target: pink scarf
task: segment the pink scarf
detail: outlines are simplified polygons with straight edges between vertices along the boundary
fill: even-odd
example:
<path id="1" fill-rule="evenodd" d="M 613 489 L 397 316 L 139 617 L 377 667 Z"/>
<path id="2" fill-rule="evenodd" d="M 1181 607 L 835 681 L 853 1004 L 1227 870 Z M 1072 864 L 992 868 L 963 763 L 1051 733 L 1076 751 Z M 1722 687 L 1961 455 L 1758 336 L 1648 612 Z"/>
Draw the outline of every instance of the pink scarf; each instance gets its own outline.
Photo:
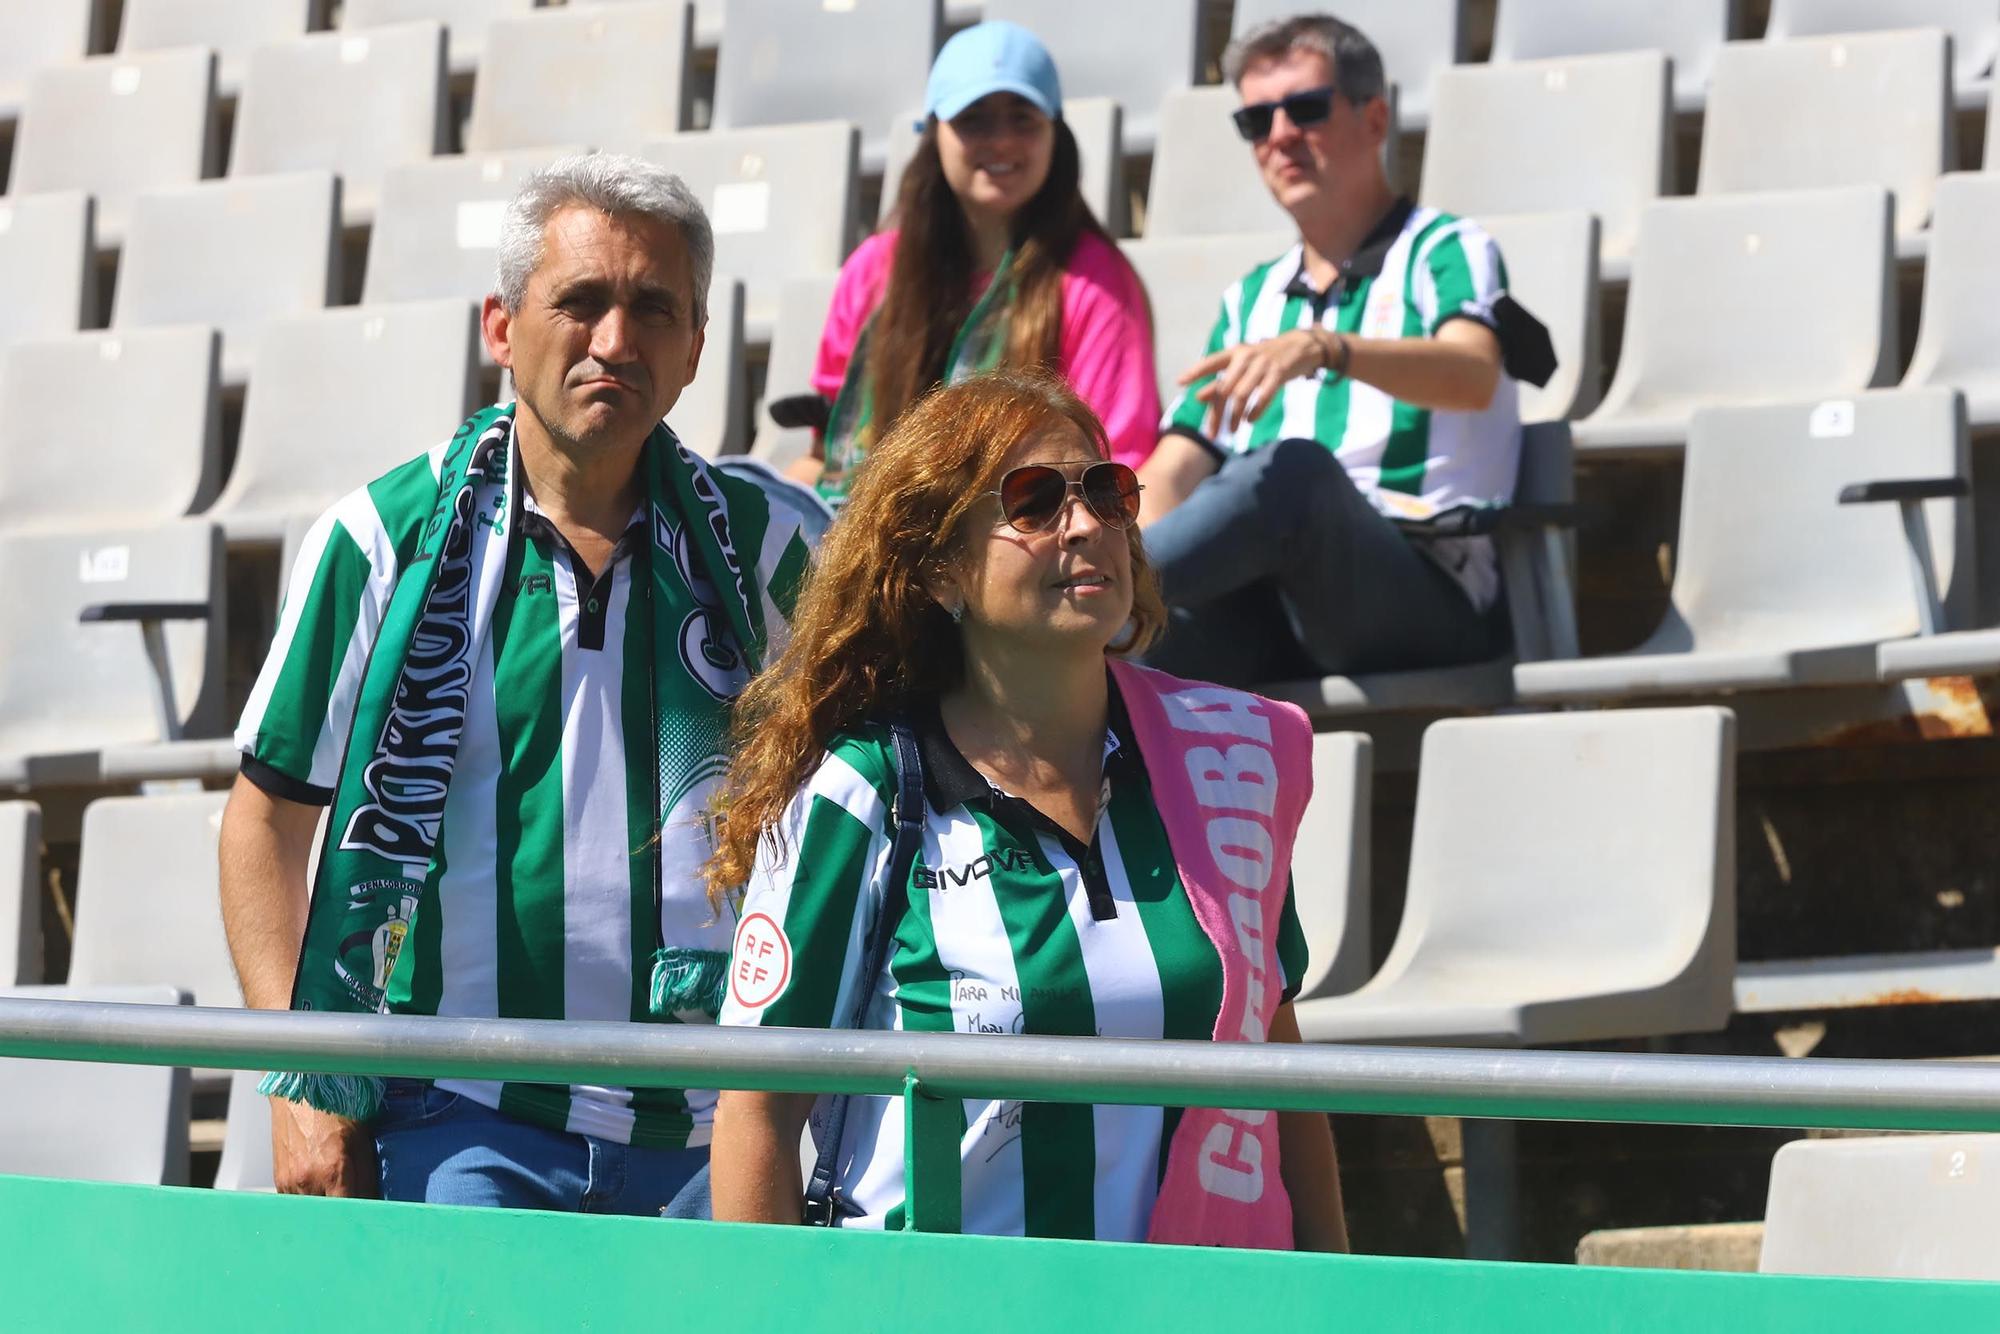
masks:
<path id="1" fill-rule="evenodd" d="M 1112 659 L 1111 667 L 1127 710 L 1188 899 L 1222 962 L 1223 990 L 1215 1041 L 1264 1042 L 1283 990 L 1276 943 L 1295 839 L 1311 790 L 1311 727 L 1301 710 L 1243 691 L 1188 681 Z M 1289 1250 L 1293 1245 L 1291 1206 L 1279 1173 L 1277 1117 L 1267 1110 L 1186 1109 L 1173 1137 L 1147 1240 L 1155 1242 Z"/>

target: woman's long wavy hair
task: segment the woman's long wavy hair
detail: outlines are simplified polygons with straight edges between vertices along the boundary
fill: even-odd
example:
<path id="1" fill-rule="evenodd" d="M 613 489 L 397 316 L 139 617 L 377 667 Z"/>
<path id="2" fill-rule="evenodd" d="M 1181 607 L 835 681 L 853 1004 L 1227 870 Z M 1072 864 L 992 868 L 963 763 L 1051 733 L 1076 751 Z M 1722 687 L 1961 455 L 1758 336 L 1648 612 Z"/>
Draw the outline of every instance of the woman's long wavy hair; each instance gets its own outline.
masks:
<path id="1" fill-rule="evenodd" d="M 901 412 L 944 377 L 950 348 L 973 307 L 974 254 L 964 213 L 945 176 L 938 144 L 938 121 L 931 116 L 900 184 L 893 218 L 899 232 L 885 292 L 871 332 L 865 373 L 872 399 L 873 433 L 879 437 Z M 1057 368 L 1060 352 L 1063 272 L 1078 241 L 1086 232 L 1110 239 L 1080 192 L 1079 148 L 1068 124 L 1056 118 L 1050 169 L 1042 186 L 1012 219 L 1015 291 L 1002 366 Z"/>
<path id="2" fill-rule="evenodd" d="M 711 899 L 718 907 L 748 881 L 761 840 L 776 833 L 782 812 L 815 771 L 831 738 L 868 720 L 887 718 L 912 698 L 947 691 L 964 676 L 960 630 L 929 593 L 929 578 L 952 569 L 964 554 L 976 506 L 998 519 L 991 495 L 1013 448 L 1021 441 L 1064 422 L 1075 427 L 1100 457 L 1109 457 L 1104 429 L 1092 411 L 1058 377 L 1045 372 L 1002 369 L 929 393 L 904 414 L 862 465 L 841 517 L 830 529 L 797 601 L 787 647 L 747 688 L 734 709 L 733 760 L 718 802 L 717 848 L 705 871 Z M 1111 652 L 1142 652 L 1162 631 L 1166 613 L 1136 525 L 1127 529 L 1134 592 L 1131 623 Z"/>

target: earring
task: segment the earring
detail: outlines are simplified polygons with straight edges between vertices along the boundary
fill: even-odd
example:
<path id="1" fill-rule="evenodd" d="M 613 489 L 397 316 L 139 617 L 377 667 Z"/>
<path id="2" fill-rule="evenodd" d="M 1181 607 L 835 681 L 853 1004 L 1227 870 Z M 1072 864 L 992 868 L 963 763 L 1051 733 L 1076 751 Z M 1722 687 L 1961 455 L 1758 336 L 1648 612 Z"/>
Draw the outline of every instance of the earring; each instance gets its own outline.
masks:
<path id="1" fill-rule="evenodd" d="M 963 622 L 964 614 L 964 607 L 962 603 L 953 606 L 948 609 L 948 614 L 955 625 Z"/>

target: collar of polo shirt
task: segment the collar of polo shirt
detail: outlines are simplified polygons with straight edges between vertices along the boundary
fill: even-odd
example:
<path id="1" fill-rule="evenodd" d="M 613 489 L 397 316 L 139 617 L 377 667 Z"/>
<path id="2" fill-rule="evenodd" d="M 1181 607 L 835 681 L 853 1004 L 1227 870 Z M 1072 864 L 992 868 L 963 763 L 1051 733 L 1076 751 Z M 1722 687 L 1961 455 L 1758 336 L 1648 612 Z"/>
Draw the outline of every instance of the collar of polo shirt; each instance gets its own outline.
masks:
<path id="1" fill-rule="evenodd" d="M 1399 196 L 1371 230 L 1353 254 L 1341 264 L 1339 275 L 1328 291 L 1337 289 L 1350 280 L 1375 277 L 1380 274 L 1385 257 L 1401 234 L 1416 206 L 1410 198 Z M 1286 295 L 1308 298 L 1325 296 L 1313 288 L 1306 273 L 1304 247 L 1300 246 L 1297 266 L 1284 289 Z"/>

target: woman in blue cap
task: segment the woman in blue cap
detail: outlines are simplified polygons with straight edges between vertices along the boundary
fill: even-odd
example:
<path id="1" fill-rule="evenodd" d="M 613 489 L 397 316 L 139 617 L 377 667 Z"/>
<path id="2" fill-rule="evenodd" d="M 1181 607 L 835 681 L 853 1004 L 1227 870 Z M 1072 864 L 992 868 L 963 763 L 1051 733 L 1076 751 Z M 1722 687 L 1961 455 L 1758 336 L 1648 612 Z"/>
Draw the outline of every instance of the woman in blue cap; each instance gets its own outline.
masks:
<path id="1" fill-rule="evenodd" d="M 794 474 L 838 502 L 867 448 L 926 390 L 998 365 L 1043 367 L 1061 374 L 1104 423 L 1115 460 L 1136 467 L 1156 443 L 1159 414 L 1149 311 L 1143 286 L 1080 195 L 1078 144 L 1062 118 L 1061 90 L 1054 63 L 1040 40 L 1020 25 L 994 20 L 973 26 L 947 41 L 929 73 L 922 137 L 901 182 L 891 225 L 862 244 L 842 267 L 819 349 L 812 387 L 832 402 L 828 423 L 810 458 L 794 466 Z"/>

